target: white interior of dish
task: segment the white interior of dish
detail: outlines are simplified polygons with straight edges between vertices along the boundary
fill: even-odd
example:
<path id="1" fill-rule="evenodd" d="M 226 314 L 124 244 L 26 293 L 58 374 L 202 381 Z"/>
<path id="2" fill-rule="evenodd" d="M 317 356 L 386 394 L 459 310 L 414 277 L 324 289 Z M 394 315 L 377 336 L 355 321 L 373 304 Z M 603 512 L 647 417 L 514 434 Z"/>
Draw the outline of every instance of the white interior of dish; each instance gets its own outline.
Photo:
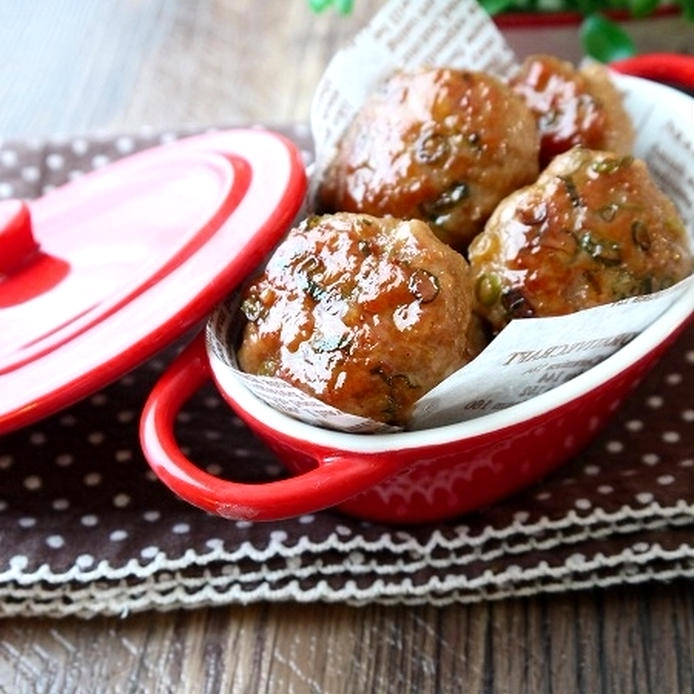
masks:
<path id="1" fill-rule="evenodd" d="M 327 447 L 358 452 L 375 452 L 432 445 L 459 440 L 499 430 L 539 416 L 587 393 L 628 368 L 670 336 L 694 311 L 694 297 L 686 292 L 652 324 L 623 348 L 586 372 L 551 390 L 517 405 L 465 422 L 423 430 L 383 434 L 352 434 L 315 427 L 280 413 L 255 396 L 233 372 L 208 348 L 211 367 L 219 388 L 239 407 L 277 431 Z M 680 92 L 646 80 L 616 74 L 615 79 L 619 88 L 625 91 L 625 104 L 631 115 L 637 130 L 637 137 L 634 149 L 635 155 L 645 158 L 649 149 L 659 142 L 659 133 L 645 130 L 644 125 L 655 108 L 689 123 L 693 100 Z M 692 247 L 694 248 L 692 221 L 694 210 L 681 210 L 685 219 Z M 694 150 L 694 135 L 687 128 L 689 140 L 684 146 Z"/>

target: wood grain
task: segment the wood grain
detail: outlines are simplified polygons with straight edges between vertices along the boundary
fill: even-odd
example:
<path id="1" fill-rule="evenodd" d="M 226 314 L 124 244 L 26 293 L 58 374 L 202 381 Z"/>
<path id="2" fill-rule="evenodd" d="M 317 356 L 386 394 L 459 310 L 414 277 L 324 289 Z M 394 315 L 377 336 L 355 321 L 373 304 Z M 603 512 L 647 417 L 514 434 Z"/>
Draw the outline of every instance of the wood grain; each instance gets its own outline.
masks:
<path id="1" fill-rule="evenodd" d="M 0 3 L 0 136 L 11 137 L 137 130 L 145 124 L 159 130 L 193 124 L 280 123 L 307 122 L 312 91 L 336 47 L 347 40 L 382 3 L 377 0 L 360 0 L 351 16 L 341 18 L 333 10 L 319 15 L 311 13 L 305 0 L 262 2 L 255 0 L 149 0 L 145 2 L 62 0 L 41 0 L 36 3 Z"/>
<path id="2" fill-rule="evenodd" d="M 307 692 L 318 694 L 437 692 L 494 692 L 498 694 L 528 692 L 593 693 L 597 692 L 666 693 L 691 692 L 694 682 L 692 670 L 694 601 L 688 584 L 648 586 L 446 607 L 423 607 L 264 604 L 90 620 L 13 619 L 0 623 L 0 691 L 4 694 L 107 691 L 115 694 L 155 692 Z"/>

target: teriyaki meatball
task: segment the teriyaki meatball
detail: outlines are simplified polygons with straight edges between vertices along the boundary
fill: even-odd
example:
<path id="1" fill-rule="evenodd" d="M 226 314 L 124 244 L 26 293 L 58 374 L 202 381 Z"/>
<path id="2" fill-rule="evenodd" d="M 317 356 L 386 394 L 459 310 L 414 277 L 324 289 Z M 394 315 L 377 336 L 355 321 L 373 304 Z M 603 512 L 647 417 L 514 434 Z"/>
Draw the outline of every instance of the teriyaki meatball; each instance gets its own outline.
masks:
<path id="1" fill-rule="evenodd" d="M 248 321 L 238 355 L 241 368 L 250 373 L 278 377 L 311 395 L 343 411 L 394 424 L 404 423 L 415 401 L 471 358 L 466 337 L 471 314 L 472 294 L 467 263 L 462 256 L 437 239 L 425 222 L 381 219 L 361 214 L 342 213 L 310 217 L 290 232 L 271 257 L 262 275 L 245 291 L 242 309 Z"/>
<path id="2" fill-rule="evenodd" d="M 592 149 L 613 151 L 619 154 L 629 154 L 633 143 L 634 133 L 630 119 L 622 103 L 621 96 L 611 81 L 605 68 L 598 64 L 590 64 L 578 70 L 570 63 L 549 55 L 534 55 L 526 58 L 520 70 L 513 78 L 510 83 L 514 91 L 522 97 L 536 117 L 541 138 L 540 151 L 540 164 L 542 169 L 557 155 L 576 145 L 581 145 Z"/>
<path id="3" fill-rule="evenodd" d="M 482 232 L 470 246 L 469 257 L 475 289 L 475 311 L 487 318 L 497 332 L 513 318 L 559 315 L 637 295 L 651 293 L 676 283 L 692 272 L 692 259 L 684 225 L 674 205 L 654 184 L 644 163 L 631 157 L 577 147 L 555 158 L 535 183 L 512 194 L 499 205 Z"/>
<path id="4" fill-rule="evenodd" d="M 338 145 L 338 151 L 325 176 L 319 192 L 319 206 L 325 211 L 351 211 L 409 219 L 418 218 L 427 222 L 438 237 L 461 252 L 481 229 L 498 202 L 512 191 L 534 180 L 538 173 L 539 138 L 534 118 L 525 104 L 506 84 L 486 73 L 438 68 L 409 73 L 397 72 L 364 104 Z"/>

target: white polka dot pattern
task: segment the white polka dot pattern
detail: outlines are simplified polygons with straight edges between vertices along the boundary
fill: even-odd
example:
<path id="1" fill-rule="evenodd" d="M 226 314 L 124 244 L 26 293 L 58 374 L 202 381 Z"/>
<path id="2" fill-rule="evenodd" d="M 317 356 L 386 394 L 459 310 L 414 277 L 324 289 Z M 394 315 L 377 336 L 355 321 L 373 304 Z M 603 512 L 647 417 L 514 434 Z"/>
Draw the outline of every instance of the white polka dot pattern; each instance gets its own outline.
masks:
<path id="1" fill-rule="evenodd" d="M 75 590 L 74 576 L 90 596 L 85 615 L 109 609 L 96 598 L 101 585 L 133 610 L 158 605 L 185 585 L 181 604 L 249 601 L 267 596 L 286 599 L 452 599 L 548 590 L 565 585 L 602 585 L 601 581 L 634 581 L 640 576 L 671 578 L 692 573 L 694 501 L 692 443 L 694 356 L 692 327 L 588 447 L 538 484 L 484 510 L 447 522 L 397 529 L 328 511 L 304 514 L 296 519 L 266 524 L 228 520 L 201 511 L 175 498 L 147 467 L 137 444 L 138 416 L 145 398 L 178 349 L 178 345 L 62 413 L 0 439 L 0 587 L 36 585 L 44 597 L 31 603 L 15 599 L 13 610 L 36 613 L 55 599 L 57 613 L 67 609 L 59 591 Z M 65 138 L 58 142 L 5 143 L 0 148 L 0 197 L 32 198 L 142 148 L 175 140 L 178 134 L 144 131 L 114 138 Z M 245 481 L 276 480 L 286 473 L 275 457 L 257 441 L 209 384 L 189 402 L 178 418 L 177 434 L 184 451 L 212 475 Z M 304 159 L 311 159 L 306 131 L 299 141 Z M 153 584 L 161 586 L 157 599 L 144 597 Z M 588 420 L 587 430 L 596 432 L 601 422 Z M 561 444 L 573 448 L 575 438 L 569 434 Z M 199 597 L 193 585 L 207 587 Z"/>

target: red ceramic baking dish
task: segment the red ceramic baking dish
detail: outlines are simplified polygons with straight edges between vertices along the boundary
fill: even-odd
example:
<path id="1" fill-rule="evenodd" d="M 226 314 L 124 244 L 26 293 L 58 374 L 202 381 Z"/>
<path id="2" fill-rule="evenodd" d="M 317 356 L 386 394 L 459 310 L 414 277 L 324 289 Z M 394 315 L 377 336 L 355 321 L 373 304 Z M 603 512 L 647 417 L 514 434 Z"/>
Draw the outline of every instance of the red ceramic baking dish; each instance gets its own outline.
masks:
<path id="1" fill-rule="evenodd" d="M 258 399 L 217 356 L 201 334 L 174 362 L 155 387 L 143 411 L 140 443 L 155 474 L 179 496 L 199 507 L 231 519 L 274 520 L 333 507 L 355 516 L 384 522 L 411 523 L 452 517 L 490 503 L 540 478 L 584 447 L 681 331 L 694 312 L 692 296 L 685 294 L 637 337 L 603 362 L 560 386 L 520 404 L 473 420 L 424 430 L 384 434 L 350 434 L 318 428 L 285 416 Z M 280 458 L 292 475 L 284 480 L 245 485 L 203 472 L 180 451 L 173 432 L 176 415 L 186 399 L 210 377 L 233 410 Z M 615 70 L 694 87 L 694 58 L 657 55 L 635 58 L 615 65 Z M 648 104 L 678 104 L 691 114 L 692 100 L 684 94 L 646 80 L 631 77 L 618 79 L 618 84 L 638 93 Z M 207 325 L 214 332 L 215 313 Z"/>

